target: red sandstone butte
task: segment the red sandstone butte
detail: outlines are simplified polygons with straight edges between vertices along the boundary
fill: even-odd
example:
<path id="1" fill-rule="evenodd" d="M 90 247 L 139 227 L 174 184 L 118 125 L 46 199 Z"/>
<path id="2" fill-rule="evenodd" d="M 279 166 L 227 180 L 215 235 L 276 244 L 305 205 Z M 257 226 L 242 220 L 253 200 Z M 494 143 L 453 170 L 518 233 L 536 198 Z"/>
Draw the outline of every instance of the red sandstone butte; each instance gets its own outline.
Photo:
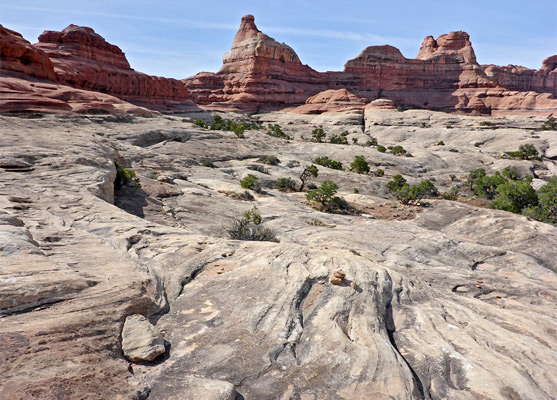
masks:
<path id="1" fill-rule="evenodd" d="M 406 108 L 424 108 L 448 112 L 485 113 L 512 112 L 552 112 L 557 110 L 557 102 L 554 98 L 555 92 L 555 60 L 557 56 L 548 58 L 539 71 L 528 70 L 529 78 L 528 84 L 512 84 L 520 73 L 503 67 L 483 68 L 478 63 L 468 34 L 462 31 L 452 32 L 434 39 L 430 36 L 426 37 L 416 59 L 406 59 L 397 48 L 387 45 L 369 46 L 357 56 L 346 62 L 344 71 L 320 73 L 302 64 L 294 50 L 283 43 L 279 43 L 257 29 L 252 14 L 243 17 L 230 52 L 223 57 L 223 67 L 216 73 L 203 72 L 184 80 L 195 103 L 215 108 L 249 109 L 254 110 L 268 107 L 283 108 L 289 105 L 300 105 L 295 112 L 315 113 L 339 110 L 333 102 L 316 103 L 313 97 L 326 98 L 330 90 L 345 90 L 368 103 L 382 97 Z"/>
<path id="2" fill-rule="evenodd" d="M 127 100 L 149 101 L 178 100 L 187 100 L 188 92 L 183 83 L 178 80 L 147 75 L 136 71 L 131 68 L 124 54 L 120 48 L 107 42 L 104 38 L 96 33 L 91 28 L 70 25 L 60 32 L 54 31 L 45 31 L 39 37 L 39 42 L 34 46 L 47 54 L 54 65 L 54 69 L 60 80 L 73 87 L 105 93 Z"/>

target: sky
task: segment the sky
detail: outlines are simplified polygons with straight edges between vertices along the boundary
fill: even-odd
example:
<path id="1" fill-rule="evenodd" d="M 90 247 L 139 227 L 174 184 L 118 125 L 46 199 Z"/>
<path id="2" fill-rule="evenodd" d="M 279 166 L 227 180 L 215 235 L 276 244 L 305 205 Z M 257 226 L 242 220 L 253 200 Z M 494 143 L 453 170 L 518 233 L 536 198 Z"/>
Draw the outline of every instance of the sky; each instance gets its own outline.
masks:
<path id="1" fill-rule="evenodd" d="M 319 71 L 341 71 L 346 61 L 357 56 L 366 46 L 388 44 L 400 49 L 406 58 L 415 58 L 423 39 L 429 35 L 436 37 L 451 31 L 463 30 L 469 33 L 479 63 L 503 65 L 513 64 L 539 69 L 543 59 L 557 53 L 557 0 L 467 0 L 463 1 L 403 0 L 369 0 L 363 1 L 339 0 L 207 0 L 203 1 L 177 0 L 97 0 L 93 1 L 71 0 L 0 0 L 0 24 L 21 34 L 32 43 L 36 43 L 39 35 L 45 30 L 61 30 L 70 24 L 89 26 L 111 43 L 120 47 L 126 54 L 133 69 L 149 74 L 182 79 L 203 71 L 217 72 L 222 64 L 222 56 L 229 50 L 243 14 L 253 14 L 259 30 L 279 41 L 288 44 L 296 51 L 302 62 Z"/>

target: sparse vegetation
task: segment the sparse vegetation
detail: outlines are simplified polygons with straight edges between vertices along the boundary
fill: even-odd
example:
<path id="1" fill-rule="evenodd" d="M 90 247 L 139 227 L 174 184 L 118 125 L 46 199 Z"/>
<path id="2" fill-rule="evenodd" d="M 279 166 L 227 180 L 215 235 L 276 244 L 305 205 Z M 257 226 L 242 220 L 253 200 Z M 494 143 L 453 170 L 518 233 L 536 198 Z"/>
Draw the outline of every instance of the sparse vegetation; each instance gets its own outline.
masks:
<path id="1" fill-rule="evenodd" d="M 400 106 L 396 106 L 398 107 L 396 108 L 398 112 L 402 112 L 404 111 L 403 107 L 399 105 Z"/>
<path id="2" fill-rule="evenodd" d="M 378 145 L 380 146 L 377 146 L 377 151 L 382 152 L 380 153 L 385 153 L 387 149 L 386 148 L 386 147 L 382 145 Z"/>
<path id="3" fill-rule="evenodd" d="M 291 137 L 283 132 L 282 128 L 278 124 L 272 125 L 274 124 L 269 124 L 266 133 L 267 135 L 287 140 L 292 140 L 292 137 Z"/>
<path id="4" fill-rule="evenodd" d="M 398 155 L 404 155 L 406 154 L 406 150 L 401 146 L 399 145 L 397 145 L 393 147 L 391 151 L 393 155 L 397 156 Z"/>
<path id="5" fill-rule="evenodd" d="M 312 134 L 312 140 L 316 142 L 322 142 L 323 138 L 325 138 L 326 135 L 324 131 L 320 126 L 319 128 L 317 128 L 313 129 Z"/>
<path id="6" fill-rule="evenodd" d="M 135 188 L 141 188 L 140 180 L 136 175 L 135 171 L 128 169 L 124 168 L 121 164 L 116 161 L 114 162 L 116 169 L 116 177 L 114 183 L 114 190 L 120 190 L 124 186 Z"/>
<path id="7" fill-rule="evenodd" d="M 209 161 L 204 161 L 202 164 L 202 166 L 210 168 L 216 168 L 215 164 Z"/>
<path id="8" fill-rule="evenodd" d="M 282 177 L 284 178 L 279 178 L 276 185 L 277 189 L 281 190 L 282 191 L 294 191 L 295 189 L 295 183 L 290 177 L 286 178 Z"/>
<path id="9" fill-rule="evenodd" d="M 341 135 L 339 136 L 333 135 L 330 140 L 330 143 L 337 144 L 348 144 L 348 141 L 346 136 Z"/>
<path id="10" fill-rule="evenodd" d="M 440 146 L 444 146 L 445 144 L 442 140 L 440 141 L 435 145 Z"/>
<path id="11" fill-rule="evenodd" d="M 358 139 L 356 138 L 352 138 L 352 142 L 355 144 L 359 143 L 358 142 Z"/>
<path id="12" fill-rule="evenodd" d="M 207 129 L 208 127 L 207 123 L 204 121 L 200 119 L 196 119 L 194 122 L 194 124 L 202 128 Z"/>
<path id="13" fill-rule="evenodd" d="M 276 156 L 272 155 L 268 155 L 266 156 L 262 156 L 258 158 L 258 162 L 262 162 L 261 163 L 274 166 L 280 164 L 280 161 Z"/>
<path id="14" fill-rule="evenodd" d="M 429 197 L 433 197 L 438 195 L 438 190 L 430 180 L 424 180 L 418 185 L 409 185 L 406 180 L 400 175 L 395 175 L 392 181 L 388 182 L 387 188 L 393 196 L 403 204 L 408 205 L 419 205 L 422 199 Z"/>
<path id="15" fill-rule="evenodd" d="M 549 116 L 546 121 L 543 122 L 540 129 L 543 130 L 557 130 L 557 119 L 552 116 Z"/>
<path id="16" fill-rule="evenodd" d="M 378 144 L 378 142 L 376 138 L 371 137 L 370 140 L 369 140 L 366 142 L 366 146 L 370 147 L 371 146 L 377 146 Z"/>
<path id="17" fill-rule="evenodd" d="M 441 194 L 441 197 L 446 200 L 456 201 L 458 198 L 459 193 L 460 189 L 458 186 L 453 186 L 447 191 Z"/>
<path id="18" fill-rule="evenodd" d="M 319 176 L 318 175 L 318 168 L 314 165 L 309 165 L 304 168 L 299 178 L 301 182 L 300 191 L 303 191 L 305 185 L 309 182 L 311 178 Z"/>
<path id="19" fill-rule="evenodd" d="M 376 176 L 380 177 L 384 176 L 385 173 L 383 169 L 377 169 L 375 173 Z"/>
<path id="20" fill-rule="evenodd" d="M 513 158 L 518 158 L 523 160 L 538 159 L 538 152 L 534 145 L 530 144 L 519 145 L 519 150 L 514 152 L 509 153 L 509 155 Z"/>
<path id="21" fill-rule="evenodd" d="M 358 188 L 354 188 L 353 192 L 355 193 L 353 194 L 359 194 L 359 189 Z"/>
<path id="22" fill-rule="evenodd" d="M 317 204 L 322 211 L 331 212 L 350 209 L 348 203 L 343 199 L 335 195 L 338 189 L 338 185 L 332 181 L 328 180 L 322 183 L 321 186 L 307 193 L 306 197 L 308 201 L 312 202 Z"/>
<path id="23" fill-rule="evenodd" d="M 329 159 L 329 157 L 326 156 L 322 157 L 314 158 L 313 163 L 329 168 L 338 170 L 342 170 L 342 164 L 341 162 Z"/>
<path id="24" fill-rule="evenodd" d="M 248 122 L 244 121 L 239 123 L 228 119 L 224 119 L 219 115 L 213 115 L 212 120 L 209 126 L 209 130 L 217 130 L 232 131 L 238 138 L 243 138 L 245 130 L 260 129 L 260 124 L 255 122 Z M 205 122 L 199 120 L 194 121 L 197 125 L 202 126 L 197 121 Z"/>
<path id="25" fill-rule="evenodd" d="M 256 206 L 243 213 L 241 218 L 234 217 L 231 225 L 229 228 L 225 228 L 230 238 L 235 240 L 258 241 L 267 241 L 278 242 L 273 231 L 268 228 L 262 226 L 262 218 Z"/>
<path id="26" fill-rule="evenodd" d="M 361 174 L 365 174 L 369 172 L 370 168 L 368 163 L 362 155 L 358 155 L 360 156 L 355 156 L 354 160 L 350 165 L 350 169 L 355 172 Z"/>
<path id="27" fill-rule="evenodd" d="M 431 126 L 425 122 L 422 122 L 421 124 L 421 128 L 428 128 Z"/>
<path id="28" fill-rule="evenodd" d="M 254 190 L 254 191 L 259 192 L 261 191 L 261 187 L 256 176 L 252 174 L 249 174 L 239 181 L 242 188 Z"/>

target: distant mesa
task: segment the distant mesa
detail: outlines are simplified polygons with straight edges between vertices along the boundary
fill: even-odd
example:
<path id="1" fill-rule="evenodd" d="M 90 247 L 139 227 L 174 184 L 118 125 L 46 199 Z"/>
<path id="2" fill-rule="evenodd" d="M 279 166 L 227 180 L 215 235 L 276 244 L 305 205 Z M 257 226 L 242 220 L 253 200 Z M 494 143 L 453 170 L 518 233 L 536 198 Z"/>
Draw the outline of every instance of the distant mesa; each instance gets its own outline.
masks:
<path id="1" fill-rule="evenodd" d="M 80 112 L 97 109 L 110 112 L 147 112 L 151 110 L 171 112 L 200 107 L 210 109 L 249 110 L 293 109 L 302 113 L 317 113 L 364 109 L 365 105 L 379 99 L 407 108 L 419 108 L 450 112 L 494 114 L 517 113 L 534 113 L 549 114 L 557 111 L 557 55 L 546 58 L 538 71 L 518 66 L 479 65 L 469 35 L 462 31 L 451 32 L 436 38 L 429 36 L 425 38 L 415 59 L 408 59 L 396 48 L 390 45 L 368 46 L 359 55 L 345 62 L 343 71 L 319 72 L 302 63 L 293 48 L 266 35 L 257 28 L 253 14 L 242 18 L 229 52 L 223 56 L 223 65 L 217 73 L 203 72 L 182 80 L 151 76 L 133 70 L 124 53 L 119 47 L 108 42 L 91 28 L 71 25 L 60 31 L 45 31 L 39 38 L 39 43 L 32 45 L 17 33 L 0 26 L 0 69 L 2 73 L 0 103 L 3 111 L 26 111 L 34 101 L 43 110 Z M 30 84 L 31 80 L 43 80 L 65 94 L 40 89 Z M 95 106 L 88 104 L 94 99 Z"/>

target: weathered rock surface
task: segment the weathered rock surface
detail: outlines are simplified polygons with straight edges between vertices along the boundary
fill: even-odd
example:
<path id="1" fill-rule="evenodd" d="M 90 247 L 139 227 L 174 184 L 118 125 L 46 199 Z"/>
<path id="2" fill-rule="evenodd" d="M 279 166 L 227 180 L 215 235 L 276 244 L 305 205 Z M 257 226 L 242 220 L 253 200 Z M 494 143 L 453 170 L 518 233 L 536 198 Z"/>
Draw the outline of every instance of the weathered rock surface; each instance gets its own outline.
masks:
<path id="1" fill-rule="evenodd" d="M 469 170 L 481 167 L 492 173 L 511 165 L 542 178 L 557 174 L 556 160 L 545 157 L 540 161 L 512 160 L 501 155 L 529 142 L 549 154 L 556 154 L 557 142 L 554 132 L 536 131 L 543 119 L 517 116 L 489 118 L 420 111 L 367 110 L 309 115 L 282 112 L 256 114 L 262 123 L 279 123 L 292 141 L 267 136 L 261 131 L 246 131 L 244 140 L 229 132 L 203 130 L 190 121 L 207 115 L 191 114 L 192 118 L 49 115 L 36 119 L 0 116 L 0 229 L 0 362 L 0 399 L 144 398 L 247 399 L 470 399 L 550 399 L 557 390 L 552 370 L 557 368 L 555 325 L 557 228 L 510 213 L 483 208 L 476 198 L 459 201 L 431 200 L 431 206 L 415 210 L 393 202 L 384 186 L 398 172 L 414 183 L 425 178 L 434 179 L 441 192 L 466 179 Z M 331 179 L 339 184 L 339 195 L 366 211 L 361 215 L 326 214 L 306 206 L 304 193 L 278 191 L 270 184 L 283 176 L 296 178 L 315 157 L 327 156 L 348 165 L 356 155 L 363 155 L 373 167 L 386 171 L 381 177 L 319 167 L 316 184 Z M 122 353 L 120 336 L 127 317 L 137 314 L 147 316 L 170 344 L 169 354 L 158 362 L 131 366 Z M 223 227 L 255 204 L 260 211 L 265 226 L 275 230 L 279 243 L 228 240 Z M 321 125 L 328 135 L 346 131 L 361 144 L 373 137 L 386 147 L 401 144 L 413 157 L 399 157 L 357 144 L 341 145 L 308 142 L 312 129 Z M 115 159 L 138 173 L 142 189 L 125 188 L 114 194 Z M 229 195 L 244 192 L 238 181 L 249 173 L 255 174 L 266 189 L 247 202 Z M 282 161 L 264 173 L 249 169 L 260 156 L 273 154 Z M 328 279 L 341 269 L 345 274 L 340 285 L 331 285 Z"/>
<path id="2" fill-rule="evenodd" d="M 135 314 L 127 317 L 122 330 L 122 350 L 124 355 L 132 362 L 147 362 L 153 360 L 165 352 L 164 339 L 159 331 L 143 316 L 139 314 Z"/>

